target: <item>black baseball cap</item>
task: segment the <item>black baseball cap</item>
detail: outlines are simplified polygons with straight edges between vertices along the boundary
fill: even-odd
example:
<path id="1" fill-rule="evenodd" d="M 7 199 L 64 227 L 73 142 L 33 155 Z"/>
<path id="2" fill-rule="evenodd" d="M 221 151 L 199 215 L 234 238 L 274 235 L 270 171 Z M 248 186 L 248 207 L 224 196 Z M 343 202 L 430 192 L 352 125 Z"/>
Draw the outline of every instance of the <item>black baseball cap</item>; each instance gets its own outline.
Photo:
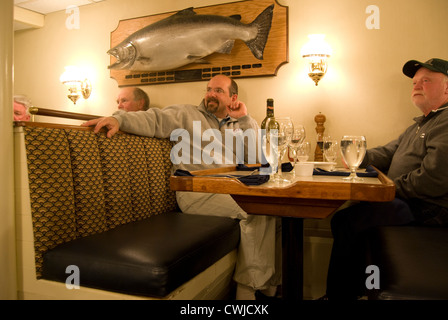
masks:
<path id="1" fill-rule="evenodd" d="M 448 61 L 436 58 L 433 58 L 423 63 L 416 60 L 411 60 L 406 63 L 403 67 L 403 73 L 407 76 L 411 78 L 413 78 L 418 69 L 422 68 L 423 67 L 435 72 L 439 72 L 444 74 L 448 76 Z"/>

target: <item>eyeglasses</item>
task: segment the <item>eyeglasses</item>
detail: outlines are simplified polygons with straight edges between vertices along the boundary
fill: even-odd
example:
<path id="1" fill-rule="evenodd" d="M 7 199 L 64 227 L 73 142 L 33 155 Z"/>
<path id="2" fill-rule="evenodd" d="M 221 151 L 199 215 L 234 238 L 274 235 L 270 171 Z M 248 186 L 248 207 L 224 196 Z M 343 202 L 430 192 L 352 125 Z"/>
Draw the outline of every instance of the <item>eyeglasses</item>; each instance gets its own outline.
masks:
<path id="1" fill-rule="evenodd" d="M 209 93 L 213 92 L 219 94 L 223 94 L 226 92 L 221 88 L 213 88 L 207 87 L 207 93 Z"/>

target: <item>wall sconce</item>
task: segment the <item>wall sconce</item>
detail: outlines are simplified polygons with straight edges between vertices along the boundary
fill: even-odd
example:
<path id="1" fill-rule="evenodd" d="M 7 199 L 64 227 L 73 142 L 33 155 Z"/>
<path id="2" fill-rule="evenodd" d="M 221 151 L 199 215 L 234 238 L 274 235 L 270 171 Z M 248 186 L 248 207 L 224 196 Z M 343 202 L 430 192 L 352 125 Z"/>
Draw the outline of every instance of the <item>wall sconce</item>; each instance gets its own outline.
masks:
<path id="1" fill-rule="evenodd" d="M 324 41 L 325 35 L 321 34 L 314 34 L 309 36 L 309 41 L 302 47 L 301 51 L 302 57 L 308 60 L 309 67 L 309 71 L 308 76 L 314 81 L 316 86 L 320 80 L 325 74 L 327 70 L 327 59 L 332 55 L 332 50 L 330 46 Z"/>
<path id="2" fill-rule="evenodd" d="M 90 81 L 85 77 L 81 73 L 77 67 L 71 66 L 66 66 L 64 73 L 60 76 L 60 80 L 63 84 L 67 85 L 69 92 L 68 97 L 75 105 L 80 96 L 80 92 L 85 100 L 91 95 L 92 87 Z"/>

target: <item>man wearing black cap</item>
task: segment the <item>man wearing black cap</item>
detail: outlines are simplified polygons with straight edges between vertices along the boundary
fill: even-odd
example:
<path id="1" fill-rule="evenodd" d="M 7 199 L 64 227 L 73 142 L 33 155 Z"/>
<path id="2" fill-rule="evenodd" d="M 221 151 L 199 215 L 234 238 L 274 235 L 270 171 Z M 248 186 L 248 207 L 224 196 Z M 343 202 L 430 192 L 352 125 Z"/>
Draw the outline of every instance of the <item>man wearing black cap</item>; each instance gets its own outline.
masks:
<path id="1" fill-rule="evenodd" d="M 414 86 L 411 97 L 414 104 L 427 116 L 429 113 L 444 107 L 448 104 L 448 92 L 446 91 L 446 87 L 448 79 L 448 62 L 444 60 L 433 58 L 424 63 L 418 61 L 412 60 L 406 63 L 403 68 L 403 73 L 413 79 Z"/>
<path id="2" fill-rule="evenodd" d="M 356 299 L 365 289 L 366 270 L 362 240 L 369 229 L 376 226 L 414 224 L 430 226 L 448 226 L 448 168 L 447 164 L 448 144 L 448 86 L 448 61 L 434 58 L 423 63 L 415 60 L 408 61 L 403 68 L 403 73 L 412 79 L 413 83 L 411 98 L 415 106 L 421 110 L 423 115 L 415 118 L 415 123 L 408 128 L 395 140 L 383 146 L 367 150 L 362 166 L 373 165 L 388 175 L 396 184 L 396 197 L 394 201 L 385 203 L 376 203 L 360 202 L 347 207 L 337 212 L 332 218 L 331 225 L 334 240 L 327 280 L 326 299 Z"/>

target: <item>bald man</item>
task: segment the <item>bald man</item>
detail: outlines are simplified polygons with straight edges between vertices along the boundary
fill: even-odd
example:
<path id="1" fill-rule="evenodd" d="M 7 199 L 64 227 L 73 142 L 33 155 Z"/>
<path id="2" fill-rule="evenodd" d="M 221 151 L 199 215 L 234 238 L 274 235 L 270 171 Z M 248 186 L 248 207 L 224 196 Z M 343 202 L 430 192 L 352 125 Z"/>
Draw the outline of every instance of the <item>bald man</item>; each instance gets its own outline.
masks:
<path id="1" fill-rule="evenodd" d="M 103 127 L 108 130 L 107 136 L 111 137 L 120 130 L 139 135 L 161 138 L 167 138 L 180 132 L 188 132 L 190 137 L 194 136 L 195 124 L 200 123 L 200 137 L 206 131 L 215 133 L 222 142 L 226 157 L 229 150 L 225 142 L 226 130 L 247 132 L 246 130 L 258 131 L 259 127 L 256 121 L 249 115 L 245 104 L 238 100 L 238 87 L 235 81 L 225 75 L 217 75 L 208 82 L 205 95 L 199 106 L 185 104 L 168 106 L 162 109 L 152 108 L 140 114 L 118 111 L 111 117 L 97 119 L 86 122 L 84 126 L 94 125 L 96 133 Z M 263 294 L 273 296 L 281 280 L 281 254 L 277 218 L 269 216 L 247 214 L 228 194 L 219 194 L 192 192 L 176 192 L 177 202 L 183 213 L 222 216 L 228 217 L 240 220 L 240 241 L 234 279 L 237 283 L 236 299 L 255 299 L 255 291 L 260 290 Z M 225 162 L 217 163 L 206 163 L 203 158 L 201 164 L 193 159 L 196 152 L 192 152 L 190 161 L 175 163 L 173 169 L 196 170 L 220 167 Z M 251 140 L 245 146 L 244 161 L 248 163 L 248 154 L 247 145 L 256 142 Z M 198 146 L 193 143 L 193 148 L 203 148 L 208 142 L 204 141 Z M 236 148 L 233 148 L 233 163 L 237 162 Z"/>
<path id="2" fill-rule="evenodd" d="M 133 111 L 145 111 L 149 109 L 149 105 L 150 101 L 148 95 L 142 90 L 138 88 L 134 87 L 127 87 L 122 89 L 121 89 L 118 95 L 117 100 L 118 109 L 128 112 Z"/>

